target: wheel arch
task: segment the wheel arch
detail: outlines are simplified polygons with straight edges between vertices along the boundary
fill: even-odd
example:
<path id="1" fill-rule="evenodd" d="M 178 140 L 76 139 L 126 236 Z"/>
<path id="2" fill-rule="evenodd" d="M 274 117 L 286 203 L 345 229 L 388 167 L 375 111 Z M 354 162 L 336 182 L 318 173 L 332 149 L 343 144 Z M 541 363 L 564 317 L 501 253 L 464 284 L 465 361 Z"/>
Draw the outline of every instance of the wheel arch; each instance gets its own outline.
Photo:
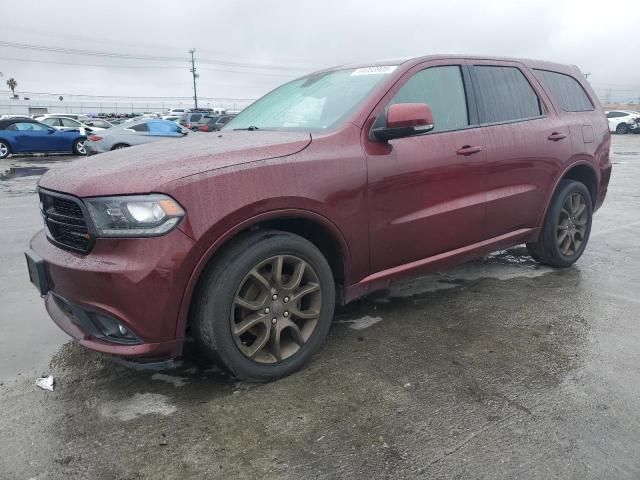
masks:
<path id="1" fill-rule="evenodd" d="M 322 215 L 310 211 L 289 209 L 263 213 L 248 219 L 240 223 L 220 236 L 213 244 L 209 246 L 201 257 L 191 275 L 181 301 L 179 317 L 176 327 L 176 338 L 183 338 L 189 321 L 190 311 L 194 293 L 205 271 L 225 250 L 230 245 L 239 238 L 248 233 L 259 230 L 277 230 L 296 234 L 306 239 L 315 245 L 325 257 L 332 271 L 336 288 L 336 303 L 343 303 L 345 286 L 347 285 L 350 265 L 350 257 L 348 247 L 344 237 L 336 225 Z"/>
<path id="2" fill-rule="evenodd" d="M 13 150 L 12 142 L 8 139 L 9 138 L 4 137 L 0 137 L 0 141 L 2 141 L 8 145 L 10 150 L 10 154 Z"/>
<path id="3" fill-rule="evenodd" d="M 545 207 L 541 217 L 538 222 L 541 226 L 545 219 L 553 197 L 559 186 L 562 180 L 574 180 L 583 183 L 587 188 L 591 196 L 592 205 L 595 210 L 597 200 L 599 177 L 598 173 L 591 162 L 583 159 L 576 161 L 570 165 L 559 175 L 554 184 L 546 201 Z"/>

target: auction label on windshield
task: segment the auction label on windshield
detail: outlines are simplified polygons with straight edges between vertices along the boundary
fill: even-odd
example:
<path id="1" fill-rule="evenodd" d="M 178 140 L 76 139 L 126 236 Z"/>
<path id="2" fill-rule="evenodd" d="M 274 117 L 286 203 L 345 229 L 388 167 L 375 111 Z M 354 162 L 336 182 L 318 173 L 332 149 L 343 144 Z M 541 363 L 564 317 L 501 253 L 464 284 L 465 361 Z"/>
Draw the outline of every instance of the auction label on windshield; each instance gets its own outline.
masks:
<path id="1" fill-rule="evenodd" d="M 389 74 L 393 72 L 398 66 L 372 66 L 370 67 L 358 68 L 351 73 L 352 76 L 359 75 L 374 75 Z"/>

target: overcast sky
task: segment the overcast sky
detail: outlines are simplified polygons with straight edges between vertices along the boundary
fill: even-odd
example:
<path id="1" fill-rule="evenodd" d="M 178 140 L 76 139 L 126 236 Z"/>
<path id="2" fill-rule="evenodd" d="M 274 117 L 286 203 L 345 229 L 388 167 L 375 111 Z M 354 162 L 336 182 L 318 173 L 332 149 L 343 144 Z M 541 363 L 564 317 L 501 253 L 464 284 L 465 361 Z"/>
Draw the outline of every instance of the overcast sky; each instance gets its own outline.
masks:
<path id="1" fill-rule="evenodd" d="M 6 91 L 5 80 L 14 76 L 19 85 L 16 92 L 48 92 L 67 95 L 72 94 L 165 97 L 192 97 L 188 49 L 195 48 L 199 73 L 198 94 L 205 97 L 255 98 L 282 82 L 314 69 L 349 62 L 442 53 L 464 53 L 537 58 L 576 64 L 586 73 L 602 98 L 609 88 L 612 99 L 626 101 L 640 98 L 640 9 L 632 2 L 553 0 L 520 1 L 514 0 L 475 1 L 383 0 L 324 0 L 320 1 L 284 0 L 171 1 L 111 0 L 104 2 L 82 2 L 61 0 L 42 2 L 11 2 L 4 0 L 0 4 L 0 70 L 3 74 L 0 91 Z M 114 53 L 116 57 L 65 54 L 41 50 L 43 48 L 66 48 Z M 22 44 L 22 48 L 8 47 L 5 42 Z M 171 57 L 153 61 L 147 57 Z"/>

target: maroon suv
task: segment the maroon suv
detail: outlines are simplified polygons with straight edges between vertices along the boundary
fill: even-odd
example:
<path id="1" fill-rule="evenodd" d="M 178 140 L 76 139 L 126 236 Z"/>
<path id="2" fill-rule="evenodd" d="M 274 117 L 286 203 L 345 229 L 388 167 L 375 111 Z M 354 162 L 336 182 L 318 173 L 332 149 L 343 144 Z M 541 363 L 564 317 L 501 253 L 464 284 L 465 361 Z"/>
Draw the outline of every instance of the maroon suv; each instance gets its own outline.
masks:
<path id="1" fill-rule="evenodd" d="M 89 349 L 147 362 L 171 359 L 181 354 L 187 330 L 206 353 L 239 378 L 260 382 L 284 376 L 303 366 L 320 347 L 329 330 L 335 307 L 384 287 L 397 278 L 439 270 L 523 242 L 537 262 L 567 268 L 582 255 L 589 237 L 593 212 L 603 203 L 611 171 L 609 130 L 595 95 L 578 68 L 537 61 L 444 56 L 429 56 L 415 59 L 327 69 L 287 83 L 252 104 L 217 134 L 189 137 L 177 142 L 161 142 L 103 154 L 44 175 L 38 188 L 45 229 L 33 238 L 27 256 L 30 276 L 44 297 L 48 313 L 61 328 Z"/>

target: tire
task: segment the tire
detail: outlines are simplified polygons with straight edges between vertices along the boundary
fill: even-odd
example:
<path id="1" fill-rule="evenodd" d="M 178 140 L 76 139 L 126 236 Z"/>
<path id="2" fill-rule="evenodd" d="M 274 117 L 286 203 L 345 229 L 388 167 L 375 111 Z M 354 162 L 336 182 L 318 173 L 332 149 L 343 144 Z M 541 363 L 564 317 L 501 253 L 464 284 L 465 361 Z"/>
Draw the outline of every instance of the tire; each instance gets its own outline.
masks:
<path id="1" fill-rule="evenodd" d="M 6 142 L 4 141 L 0 141 L 0 159 L 4 159 L 8 157 L 11 153 L 11 149 L 10 145 Z"/>
<path id="2" fill-rule="evenodd" d="M 584 251 L 588 242 L 592 223 L 593 207 L 590 193 L 584 184 L 571 180 L 562 180 L 554 194 L 546 216 L 540 236 L 537 242 L 526 244 L 529 254 L 537 261 L 542 264 L 563 268 L 570 266 L 578 260 Z"/>
<path id="3" fill-rule="evenodd" d="M 616 133 L 622 135 L 627 134 L 629 129 L 627 124 L 625 123 L 620 123 L 616 128 Z"/>
<path id="4" fill-rule="evenodd" d="M 130 146 L 130 145 L 122 143 L 121 143 L 113 146 L 111 150 L 116 150 L 126 148 Z"/>
<path id="5" fill-rule="evenodd" d="M 73 147 L 73 154 L 76 155 L 80 155 L 84 156 L 87 155 L 86 147 L 85 146 L 86 138 L 79 138 L 74 142 Z"/>
<path id="6" fill-rule="evenodd" d="M 190 321 L 196 342 L 206 355 L 237 378 L 251 382 L 267 382 L 289 375 L 303 367 L 320 348 L 330 329 L 335 306 L 335 287 L 332 272 L 326 259 L 314 244 L 297 235 L 274 230 L 252 232 L 240 238 L 224 249 L 204 273 L 195 292 Z M 243 331 L 243 325 L 254 325 Z M 303 315 L 315 318 L 304 319 Z M 295 295 L 301 295 L 296 302 Z M 285 285 L 298 285 L 291 288 Z"/>

